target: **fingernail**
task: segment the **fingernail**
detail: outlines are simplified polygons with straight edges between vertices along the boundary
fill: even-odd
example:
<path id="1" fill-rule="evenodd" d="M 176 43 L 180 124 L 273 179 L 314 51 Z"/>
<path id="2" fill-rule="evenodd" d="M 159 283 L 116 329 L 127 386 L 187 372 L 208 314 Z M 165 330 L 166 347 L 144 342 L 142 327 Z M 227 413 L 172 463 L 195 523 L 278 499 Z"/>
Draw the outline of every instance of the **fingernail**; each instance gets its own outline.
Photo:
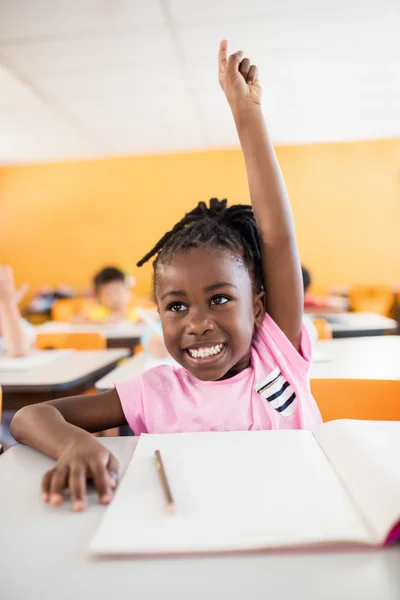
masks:
<path id="1" fill-rule="evenodd" d="M 112 496 L 109 494 L 105 494 L 100 498 L 101 503 L 106 504 L 110 502 Z"/>
<path id="2" fill-rule="evenodd" d="M 42 502 L 43 501 L 47 503 L 49 499 L 49 494 L 44 492 L 42 492 L 41 495 Z"/>
<path id="3" fill-rule="evenodd" d="M 81 500 L 76 500 L 75 502 L 74 500 L 72 507 L 75 512 L 80 512 L 84 510 L 85 506 L 84 502 Z"/>
<path id="4" fill-rule="evenodd" d="M 52 494 L 50 498 L 50 502 L 53 506 L 57 506 L 58 505 L 62 502 L 62 498 L 61 495 L 57 494 Z"/>

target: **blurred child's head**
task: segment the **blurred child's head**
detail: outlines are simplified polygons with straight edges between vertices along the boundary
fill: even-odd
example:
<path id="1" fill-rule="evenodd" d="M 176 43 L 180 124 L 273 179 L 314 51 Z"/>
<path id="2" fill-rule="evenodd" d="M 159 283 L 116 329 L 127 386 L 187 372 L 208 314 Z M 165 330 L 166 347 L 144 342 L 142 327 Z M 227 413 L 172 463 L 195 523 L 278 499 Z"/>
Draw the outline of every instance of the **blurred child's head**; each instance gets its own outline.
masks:
<path id="1" fill-rule="evenodd" d="M 115 267 L 105 267 L 94 276 L 93 283 L 98 302 L 113 312 L 123 312 L 126 310 L 129 300 L 129 290 L 126 281 L 126 276 L 121 270 Z"/>
<path id="2" fill-rule="evenodd" d="M 261 264 L 261 242 L 251 206 L 235 205 L 227 208 L 227 200 L 211 199 L 209 208 L 203 201 L 163 236 L 155 246 L 137 265 L 140 266 L 156 255 L 154 263 L 154 289 L 162 323 L 166 347 L 174 359 L 201 380 L 216 380 L 233 376 L 250 365 L 250 350 L 255 327 L 261 326 L 264 315 L 264 295 Z"/>
<path id="3" fill-rule="evenodd" d="M 309 271 L 303 265 L 302 267 L 302 271 L 303 283 L 304 291 L 306 294 L 311 285 L 311 275 Z"/>

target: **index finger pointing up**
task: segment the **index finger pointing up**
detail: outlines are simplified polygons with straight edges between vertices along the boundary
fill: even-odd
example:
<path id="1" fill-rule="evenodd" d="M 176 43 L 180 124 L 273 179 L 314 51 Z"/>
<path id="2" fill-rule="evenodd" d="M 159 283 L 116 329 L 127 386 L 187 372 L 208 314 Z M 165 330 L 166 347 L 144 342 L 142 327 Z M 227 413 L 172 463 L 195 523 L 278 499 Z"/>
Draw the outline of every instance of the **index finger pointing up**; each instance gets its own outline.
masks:
<path id="1" fill-rule="evenodd" d="M 218 59 L 219 69 L 220 71 L 225 69 L 227 66 L 227 40 L 223 40 L 220 42 Z"/>

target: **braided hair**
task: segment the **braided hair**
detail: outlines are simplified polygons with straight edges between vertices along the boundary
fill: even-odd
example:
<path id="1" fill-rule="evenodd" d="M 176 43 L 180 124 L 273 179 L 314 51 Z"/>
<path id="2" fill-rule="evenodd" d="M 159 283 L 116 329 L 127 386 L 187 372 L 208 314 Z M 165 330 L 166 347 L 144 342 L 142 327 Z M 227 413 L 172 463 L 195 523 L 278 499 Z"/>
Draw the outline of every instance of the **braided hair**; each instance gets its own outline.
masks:
<path id="1" fill-rule="evenodd" d="M 139 268 L 154 256 L 156 256 L 153 266 L 155 275 L 158 264 L 167 264 L 175 253 L 182 253 L 193 247 L 205 246 L 226 249 L 236 254 L 240 248 L 244 261 L 253 275 L 257 291 L 263 289 L 261 263 L 261 241 L 259 233 L 251 206 L 238 204 L 227 207 L 227 199 L 221 200 L 212 197 L 208 205 L 204 202 L 199 202 L 196 208 L 189 212 L 169 231 L 154 246 L 137 264 Z"/>

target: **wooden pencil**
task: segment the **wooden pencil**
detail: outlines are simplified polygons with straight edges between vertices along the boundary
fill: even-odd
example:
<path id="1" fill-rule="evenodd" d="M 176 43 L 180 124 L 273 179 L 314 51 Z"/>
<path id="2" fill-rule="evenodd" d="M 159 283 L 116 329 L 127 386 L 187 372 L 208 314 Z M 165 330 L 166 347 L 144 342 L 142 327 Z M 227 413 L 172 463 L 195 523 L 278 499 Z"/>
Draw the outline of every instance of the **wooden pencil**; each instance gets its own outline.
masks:
<path id="1" fill-rule="evenodd" d="M 175 506 L 171 491 L 166 474 L 160 451 L 155 449 L 154 457 L 155 455 L 156 466 L 164 493 L 166 499 L 168 512 L 171 514 L 175 514 Z"/>

